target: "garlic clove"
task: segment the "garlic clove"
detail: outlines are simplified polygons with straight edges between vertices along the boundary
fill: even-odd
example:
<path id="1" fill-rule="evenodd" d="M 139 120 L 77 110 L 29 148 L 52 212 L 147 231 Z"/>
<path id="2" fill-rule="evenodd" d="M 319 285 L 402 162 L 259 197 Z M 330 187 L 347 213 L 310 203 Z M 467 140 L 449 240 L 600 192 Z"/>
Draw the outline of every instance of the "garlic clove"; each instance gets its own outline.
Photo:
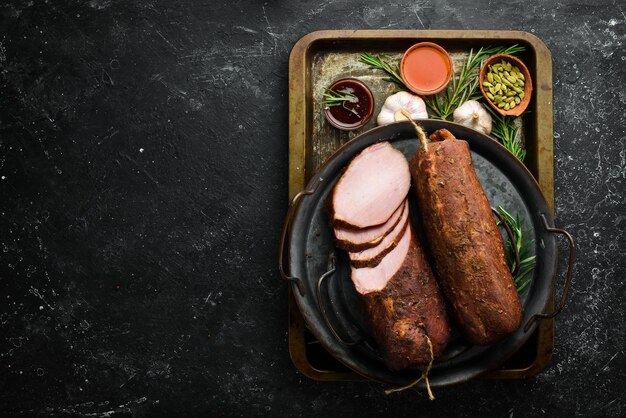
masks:
<path id="1" fill-rule="evenodd" d="M 381 111 L 377 117 L 377 125 L 381 126 L 390 124 L 395 122 L 395 118 L 393 113 Z"/>

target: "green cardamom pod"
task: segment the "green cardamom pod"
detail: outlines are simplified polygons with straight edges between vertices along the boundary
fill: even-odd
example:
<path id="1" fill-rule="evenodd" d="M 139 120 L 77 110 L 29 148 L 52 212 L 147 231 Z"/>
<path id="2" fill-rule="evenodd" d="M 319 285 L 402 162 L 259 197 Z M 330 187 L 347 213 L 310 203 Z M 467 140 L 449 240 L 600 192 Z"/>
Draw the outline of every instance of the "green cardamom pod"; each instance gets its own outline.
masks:
<path id="1" fill-rule="evenodd" d="M 509 87 L 514 87 L 514 84 L 509 81 L 508 79 L 504 78 L 502 79 L 502 83 Z"/>

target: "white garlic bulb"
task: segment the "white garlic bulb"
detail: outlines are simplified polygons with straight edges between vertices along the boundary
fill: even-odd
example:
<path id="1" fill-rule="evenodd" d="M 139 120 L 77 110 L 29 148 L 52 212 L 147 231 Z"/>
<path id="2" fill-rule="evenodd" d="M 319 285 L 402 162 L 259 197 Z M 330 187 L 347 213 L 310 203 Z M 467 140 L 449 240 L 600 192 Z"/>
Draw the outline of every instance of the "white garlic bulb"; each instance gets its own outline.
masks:
<path id="1" fill-rule="evenodd" d="M 386 100 L 377 118 L 377 123 L 379 126 L 386 125 L 396 122 L 403 121 L 407 121 L 406 117 L 402 113 L 403 109 L 410 114 L 411 118 L 414 119 L 428 118 L 425 102 L 418 96 L 402 91 L 389 96 Z"/>
<path id="2" fill-rule="evenodd" d="M 480 103 L 474 100 L 468 100 L 456 109 L 453 114 L 453 121 L 460 124 L 471 128 L 483 133 L 488 134 L 492 131 L 492 117 L 483 107 Z"/>

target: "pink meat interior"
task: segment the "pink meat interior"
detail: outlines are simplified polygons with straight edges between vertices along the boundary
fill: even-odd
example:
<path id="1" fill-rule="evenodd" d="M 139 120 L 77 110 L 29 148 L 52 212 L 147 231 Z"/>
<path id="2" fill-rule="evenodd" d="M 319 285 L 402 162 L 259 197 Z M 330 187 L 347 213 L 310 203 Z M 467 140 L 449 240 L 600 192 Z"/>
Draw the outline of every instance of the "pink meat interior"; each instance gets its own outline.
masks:
<path id="1" fill-rule="evenodd" d="M 396 274 L 403 264 L 407 255 L 412 235 L 412 229 L 409 225 L 399 243 L 392 251 L 388 253 L 378 265 L 372 268 L 352 268 L 352 273 L 351 277 L 357 291 L 361 294 L 365 294 L 383 289 L 391 278 Z"/>
<path id="2" fill-rule="evenodd" d="M 403 212 L 402 218 L 400 220 L 390 233 L 389 232 L 378 245 L 359 252 L 350 252 L 349 255 L 351 260 L 370 260 L 374 258 L 383 251 L 387 249 L 395 241 L 399 240 L 407 225 L 409 214 L 408 207 L 407 210 Z"/>
<path id="3" fill-rule="evenodd" d="M 333 195 L 333 211 L 335 220 L 343 222 L 356 228 L 365 228 L 385 223 L 404 200 L 410 187 L 410 173 L 408 163 L 403 154 L 394 148 L 387 142 L 381 142 L 367 148 L 352 160 L 336 186 Z"/>
<path id="4" fill-rule="evenodd" d="M 379 243 L 385 236 L 391 232 L 392 227 L 397 225 L 400 221 L 399 219 L 406 211 L 408 214 L 408 202 L 400 205 L 388 220 L 383 224 L 363 229 L 350 229 L 339 226 L 334 227 L 335 235 L 337 239 L 354 245 L 360 245 L 373 242 L 372 247 Z"/>

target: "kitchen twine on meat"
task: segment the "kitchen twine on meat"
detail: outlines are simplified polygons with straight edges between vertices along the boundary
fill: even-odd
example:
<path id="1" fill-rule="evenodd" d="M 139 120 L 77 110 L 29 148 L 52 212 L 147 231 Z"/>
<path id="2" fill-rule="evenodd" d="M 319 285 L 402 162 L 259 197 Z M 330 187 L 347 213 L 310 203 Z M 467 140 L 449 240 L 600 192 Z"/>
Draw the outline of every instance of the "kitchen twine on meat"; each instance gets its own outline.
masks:
<path id="1" fill-rule="evenodd" d="M 402 115 L 406 117 L 413 126 L 414 127 L 417 134 L 419 140 L 425 151 L 429 150 L 428 149 L 428 140 L 425 133 L 423 129 L 412 120 L 411 116 L 405 109 L 401 109 L 400 111 Z"/>
<path id="2" fill-rule="evenodd" d="M 431 389 L 428 378 L 428 374 L 432 366 L 434 358 L 434 354 L 432 344 L 430 338 L 426 335 L 427 342 L 429 347 L 430 354 L 431 356 L 430 361 L 426 369 L 422 371 L 421 375 L 418 379 L 411 383 L 405 386 L 397 388 L 389 389 L 385 390 L 385 394 L 387 395 L 409 389 L 413 387 L 419 383 L 424 378 L 426 386 L 430 401 L 435 400 L 435 398 Z"/>

